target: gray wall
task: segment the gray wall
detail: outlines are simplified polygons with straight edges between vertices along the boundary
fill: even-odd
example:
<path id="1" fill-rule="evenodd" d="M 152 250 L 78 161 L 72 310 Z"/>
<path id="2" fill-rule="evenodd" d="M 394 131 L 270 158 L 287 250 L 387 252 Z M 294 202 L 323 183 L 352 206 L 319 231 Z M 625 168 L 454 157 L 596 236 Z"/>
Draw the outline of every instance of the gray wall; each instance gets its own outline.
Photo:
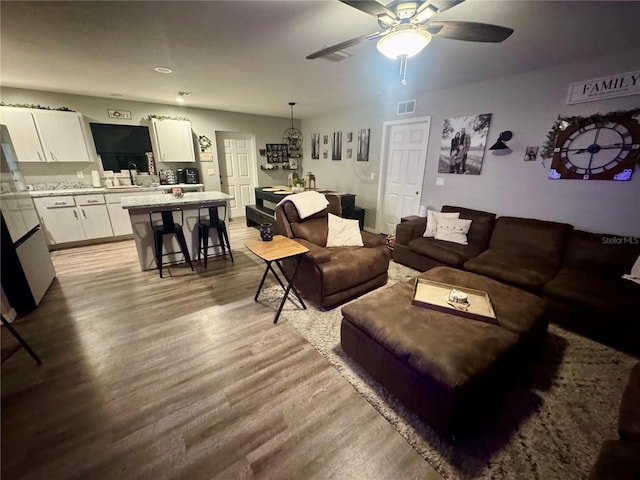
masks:
<path id="1" fill-rule="evenodd" d="M 569 84 L 590 79 L 638 69 L 639 49 L 605 57 L 465 86 L 416 95 L 389 92 L 380 106 L 365 106 L 326 117 L 302 120 L 302 128 L 305 138 L 305 154 L 304 169 L 318 175 L 321 187 L 334 182 L 339 189 L 357 194 L 356 201 L 358 205 L 375 209 L 378 183 L 377 170 L 379 166 L 383 122 L 407 118 L 396 114 L 396 102 L 413 98 L 417 100 L 416 112 L 411 117 L 431 116 L 431 129 L 421 204 L 438 209 L 446 203 L 495 212 L 500 215 L 511 215 L 567 222 L 587 231 L 640 236 L 640 169 L 636 168 L 632 180 L 628 182 L 568 180 L 551 180 L 547 178 L 550 161 L 524 162 L 524 151 L 527 146 L 541 146 L 558 115 L 591 115 L 640 107 L 640 95 L 573 105 L 565 105 Z M 486 150 L 481 174 L 477 176 L 442 174 L 437 173 L 443 122 L 445 118 L 481 113 L 493 113 L 488 142 L 490 147 L 502 130 L 513 130 L 514 136 L 509 143 L 513 153 L 501 156 Z M 372 128 L 370 161 L 368 165 L 359 165 L 355 160 L 336 162 L 330 159 L 310 161 L 310 133 L 330 134 L 334 130 L 351 131 L 367 127 Z M 375 227 L 375 212 L 367 208 L 366 226 Z M 444 186 L 436 187 L 436 177 L 444 177 Z M 374 169 L 375 180 L 370 180 L 369 169 Z M 417 68 L 419 63 L 414 61 L 411 68 Z"/>
<path id="2" fill-rule="evenodd" d="M 3 102 L 10 104 L 37 104 L 54 108 L 64 106 L 83 114 L 88 122 L 139 125 L 149 125 L 149 121 L 142 119 L 150 114 L 169 116 L 184 116 L 191 120 L 193 133 L 197 135 L 205 135 L 214 142 L 214 152 L 216 152 L 216 132 L 242 132 L 254 135 L 256 147 L 255 155 L 258 163 L 266 163 L 257 150 L 267 143 L 281 143 L 283 131 L 291 126 L 291 118 L 280 118 L 204 109 L 173 105 L 166 105 L 124 100 L 94 97 L 3 87 L 1 91 Z M 21 164 L 21 169 L 29 183 L 41 182 L 45 179 L 63 181 L 91 182 L 90 171 L 98 169 L 96 164 L 65 163 L 49 164 Z M 207 190 L 219 190 L 219 168 L 217 157 L 215 163 L 196 161 L 196 167 L 200 170 L 202 182 Z M 258 185 L 286 184 L 287 172 L 280 170 L 266 173 L 258 169 L 257 175 Z M 125 110 L 131 112 L 132 120 L 121 120 L 108 118 L 107 109 Z M 85 180 L 77 180 L 76 171 L 84 171 Z M 210 168 L 214 169 L 213 175 L 206 175 Z M 283 111 L 288 112 L 288 105 L 283 105 Z M 186 164 L 175 164 L 183 168 Z M 300 127 L 297 120 L 295 124 Z"/>

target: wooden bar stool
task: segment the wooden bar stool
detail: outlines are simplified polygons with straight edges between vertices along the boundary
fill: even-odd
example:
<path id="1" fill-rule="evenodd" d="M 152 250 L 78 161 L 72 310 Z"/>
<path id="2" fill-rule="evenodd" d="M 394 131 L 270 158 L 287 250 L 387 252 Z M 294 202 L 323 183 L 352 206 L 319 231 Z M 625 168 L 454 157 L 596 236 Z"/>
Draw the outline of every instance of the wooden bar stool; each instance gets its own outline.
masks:
<path id="1" fill-rule="evenodd" d="M 199 237 L 199 242 L 198 261 L 203 253 L 204 255 L 204 267 L 207 268 L 210 229 L 216 229 L 218 237 L 218 243 L 210 245 L 213 247 L 219 246 L 222 250 L 222 254 L 226 255 L 225 248 L 227 249 L 232 262 L 234 262 L 225 222 L 226 214 L 226 205 L 222 205 L 223 213 L 222 217 L 219 217 L 218 206 L 208 207 L 199 207 L 198 219 Z M 206 218 L 207 213 L 202 212 L 208 212 L 208 218 Z"/>
<path id="2" fill-rule="evenodd" d="M 163 253 L 163 236 L 172 234 L 176 236 L 185 260 L 189 264 L 192 272 L 194 269 L 187 246 L 182 226 L 184 222 L 184 213 L 182 209 L 177 208 L 172 210 L 152 211 L 149 214 L 150 223 L 154 232 L 155 242 L 155 250 L 156 262 L 158 266 L 160 277 L 163 277 L 162 272 L 163 264 L 162 257 L 164 256 L 176 254 L 181 252 L 171 252 Z M 173 217 L 173 211 L 180 211 L 181 215 L 181 223 L 176 223 Z M 154 223 L 153 215 L 158 213 L 161 215 L 161 224 Z"/>

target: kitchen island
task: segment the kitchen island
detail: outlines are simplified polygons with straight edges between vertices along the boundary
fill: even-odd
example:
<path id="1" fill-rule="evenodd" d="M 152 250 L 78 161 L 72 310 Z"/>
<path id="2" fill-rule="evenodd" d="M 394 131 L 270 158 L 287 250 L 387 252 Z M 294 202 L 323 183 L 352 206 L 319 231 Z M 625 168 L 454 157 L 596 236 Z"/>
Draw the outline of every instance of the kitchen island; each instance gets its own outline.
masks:
<path id="1" fill-rule="evenodd" d="M 122 197 L 122 208 L 128 210 L 141 269 L 148 270 L 157 268 L 154 249 L 154 236 L 150 221 L 150 212 L 173 211 L 174 220 L 178 223 L 182 223 L 184 233 L 191 258 L 195 260 L 199 249 L 198 232 L 198 214 L 201 208 L 203 217 L 208 217 L 208 207 L 223 206 L 234 198 L 230 195 L 217 191 L 185 193 L 181 198 L 168 194 Z M 174 235 L 169 235 L 164 238 L 164 252 L 181 252 L 178 243 Z M 165 262 L 179 262 L 184 260 L 181 253 L 165 256 Z M 153 217 L 155 222 L 160 222 L 160 213 L 155 213 Z M 220 247 L 209 247 L 216 253 L 222 253 Z M 179 209 L 185 214 L 183 219 Z"/>

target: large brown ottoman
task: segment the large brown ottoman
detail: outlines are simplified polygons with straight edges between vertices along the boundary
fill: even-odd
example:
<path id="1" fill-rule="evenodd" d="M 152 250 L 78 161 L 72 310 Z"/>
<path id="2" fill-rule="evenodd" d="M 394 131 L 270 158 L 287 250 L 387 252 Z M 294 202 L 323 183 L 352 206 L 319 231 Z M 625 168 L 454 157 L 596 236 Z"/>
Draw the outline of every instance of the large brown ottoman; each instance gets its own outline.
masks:
<path id="1" fill-rule="evenodd" d="M 488 293 L 498 320 L 498 325 L 411 305 L 415 281 L 402 282 L 362 298 L 342 308 L 341 348 L 379 382 L 430 425 L 442 433 L 455 433 L 461 430 L 468 414 L 477 416 L 479 406 L 495 387 L 509 381 L 509 374 L 521 358 L 542 341 L 547 330 L 546 305 L 544 300 L 532 294 L 480 275 L 447 267 L 436 267 L 418 277 L 484 291 Z"/>

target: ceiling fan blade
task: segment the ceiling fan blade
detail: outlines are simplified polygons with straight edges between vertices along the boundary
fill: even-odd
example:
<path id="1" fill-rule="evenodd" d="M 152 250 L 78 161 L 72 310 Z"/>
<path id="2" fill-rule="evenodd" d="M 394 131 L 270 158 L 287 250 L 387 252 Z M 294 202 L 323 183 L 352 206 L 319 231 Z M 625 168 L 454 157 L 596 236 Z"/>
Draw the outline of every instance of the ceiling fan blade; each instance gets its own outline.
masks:
<path id="1" fill-rule="evenodd" d="M 418 10 L 425 8 L 430 5 L 436 9 L 437 13 L 441 13 L 459 4 L 464 2 L 466 0 L 435 0 L 431 1 L 426 1 Z"/>
<path id="2" fill-rule="evenodd" d="M 306 56 L 306 59 L 314 59 L 328 55 L 339 51 L 367 40 L 372 40 L 380 37 L 386 34 L 387 31 L 383 32 L 377 32 L 370 34 L 364 35 L 330 46 Z"/>
<path id="3" fill-rule="evenodd" d="M 434 21 L 427 25 L 426 30 L 433 35 L 438 37 L 475 42 L 490 42 L 495 43 L 502 42 L 512 34 L 514 30 L 510 28 L 495 25 L 471 22 L 447 21 Z"/>
<path id="4" fill-rule="evenodd" d="M 353 1 L 345 0 L 340 0 L 341 2 L 359 10 L 363 12 L 377 17 L 380 15 L 386 15 L 393 20 L 397 19 L 396 13 L 390 10 L 383 5 L 373 0 L 357 0 Z"/>

